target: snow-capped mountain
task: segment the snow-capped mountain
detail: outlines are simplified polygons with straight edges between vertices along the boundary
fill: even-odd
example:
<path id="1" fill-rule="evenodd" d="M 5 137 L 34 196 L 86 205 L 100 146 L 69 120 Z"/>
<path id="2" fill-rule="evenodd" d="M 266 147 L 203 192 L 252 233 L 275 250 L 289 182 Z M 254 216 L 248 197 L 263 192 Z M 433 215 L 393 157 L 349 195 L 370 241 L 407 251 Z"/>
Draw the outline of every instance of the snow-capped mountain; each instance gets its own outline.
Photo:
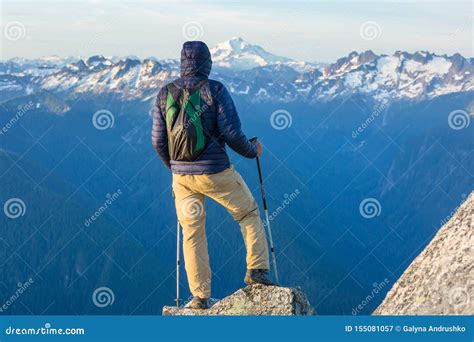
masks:
<path id="1" fill-rule="evenodd" d="M 214 65 L 221 67 L 239 70 L 247 70 L 257 67 L 275 64 L 279 64 L 296 63 L 292 59 L 285 57 L 275 55 L 268 52 L 258 45 L 253 45 L 245 41 L 239 37 L 234 37 L 229 40 L 219 44 L 215 47 L 211 49 L 211 53 Z"/>
<path id="2" fill-rule="evenodd" d="M 356 93 L 367 94 L 379 99 L 399 99 L 403 98 L 414 99 L 429 98 L 450 93 L 474 90 L 473 77 L 474 68 L 471 62 L 458 54 L 451 56 L 431 54 L 427 52 L 417 52 L 413 54 L 397 51 L 392 56 L 382 55 L 378 56 L 370 50 L 362 53 L 353 52 L 323 70 L 323 76 L 317 75 L 305 83 L 312 86 L 308 96 L 319 98 L 331 98 L 335 95 L 340 96 Z"/>
<path id="3" fill-rule="evenodd" d="M 307 102 L 327 101 L 340 97 L 346 97 L 356 94 L 366 95 L 379 100 L 384 99 L 391 100 L 404 99 L 419 100 L 456 92 L 464 92 L 474 90 L 474 70 L 472 59 L 467 59 L 458 54 L 451 56 L 422 52 L 411 53 L 398 51 L 391 55 L 378 55 L 369 50 L 361 53 L 353 52 L 324 67 L 276 56 L 255 45 L 250 44 L 239 38 L 235 38 L 217 45 L 212 51 L 214 67 L 211 77 L 224 83 L 232 93 L 248 97 L 252 101 L 303 101 Z M 126 99 L 150 100 L 154 96 L 161 86 L 179 76 L 179 62 L 175 60 L 163 60 L 152 58 L 141 60 L 135 57 L 122 58 L 97 56 L 81 59 L 53 59 L 26 60 L 15 59 L 0 63 L 0 90 L 4 99 L 41 90 L 46 90 L 62 93 L 68 96 L 86 93 L 98 94 L 105 93 L 114 93 Z"/>
<path id="4" fill-rule="evenodd" d="M 29 59 L 18 57 L 10 59 L 7 63 L 0 63 L 0 71 L 3 72 L 5 67 L 9 65 L 10 67 L 17 68 L 21 69 L 22 73 L 26 75 L 37 76 L 45 76 L 55 72 L 67 65 L 78 61 L 81 57 L 73 57 L 71 56 L 63 58 L 54 55 L 52 56 L 48 56 L 36 59 Z"/>

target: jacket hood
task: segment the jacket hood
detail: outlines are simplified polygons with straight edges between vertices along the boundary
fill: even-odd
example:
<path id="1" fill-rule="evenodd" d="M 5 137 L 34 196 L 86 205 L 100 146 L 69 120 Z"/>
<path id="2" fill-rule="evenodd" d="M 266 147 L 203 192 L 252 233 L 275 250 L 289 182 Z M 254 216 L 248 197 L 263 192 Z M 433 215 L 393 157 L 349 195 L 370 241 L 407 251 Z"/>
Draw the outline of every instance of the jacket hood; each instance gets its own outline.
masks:
<path id="1" fill-rule="evenodd" d="M 208 46 L 204 42 L 198 41 L 189 41 L 184 43 L 181 53 L 181 77 L 192 76 L 204 77 L 207 78 L 210 73 L 212 65 L 211 55 Z"/>

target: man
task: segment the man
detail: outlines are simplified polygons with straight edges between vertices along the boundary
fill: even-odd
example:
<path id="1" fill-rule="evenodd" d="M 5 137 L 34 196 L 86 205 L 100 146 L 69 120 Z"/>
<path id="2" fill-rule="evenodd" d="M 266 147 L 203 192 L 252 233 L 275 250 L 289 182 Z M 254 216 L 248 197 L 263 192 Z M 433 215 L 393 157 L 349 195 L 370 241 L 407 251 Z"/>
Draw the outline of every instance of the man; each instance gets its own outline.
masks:
<path id="1" fill-rule="evenodd" d="M 233 102 L 227 90 L 220 82 L 208 79 L 212 64 L 210 52 L 206 44 L 199 41 L 184 42 L 181 54 L 181 77 L 161 89 L 157 97 L 153 119 L 152 142 L 159 156 L 167 167 L 171 169 L 173 176 L 173 191 L 178 219 L 183 229 L 183 243 L 185 266 L 189 285 L 193 298 L 186 306 L 195 309 L 204 309 L 209 307 L 209 299 L 211 291 L 211 276 L 205 229 L 205 221 L 204 198 L 208 197 L 223 205 L 240 225 L 247 252 L 246 260 L 247 270 L 244 281 L 248 284 L 259 283 L 268 285 L 272 284 L 268 277 L 269 264 L 267 243 L 257 204 L 243 179 L 231 165 L 225 149 L 225 144 L 241 155 L 248 158 L 254 158 L 262 153 L 262 145 L 256 141 L 250 142 L 241 130 L 241 124 Z"/>

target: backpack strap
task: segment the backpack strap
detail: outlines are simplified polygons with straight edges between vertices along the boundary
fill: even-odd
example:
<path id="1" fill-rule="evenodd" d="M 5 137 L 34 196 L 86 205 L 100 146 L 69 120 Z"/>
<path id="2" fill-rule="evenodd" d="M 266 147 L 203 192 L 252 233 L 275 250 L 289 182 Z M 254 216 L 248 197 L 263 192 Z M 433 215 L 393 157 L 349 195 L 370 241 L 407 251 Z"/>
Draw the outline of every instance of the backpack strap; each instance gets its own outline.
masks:
<path id="1" fill-rule="evenodd" d="M 196 135 L 196 141 L 195 150 L 202 150 L 206 144 L 206 140 L 205 133 L 203 127 L 201 118 L 202 112 L 201 101 L 202 103 L 201 93 L 201 89 L 203 85 L 208 81 L 206 80 L 199 82 L 192 90 L 192 91 L 186 99 L 185 104 L 185 110 L 189 117 L 191 122 L 195 129 Z"/>
<path id="2" fill-rule="evenodd" d="M 180 95 L 179 88 L 173 83 L 171 83 L 167 85 L 167 87 L 168 92 L 166 102 L 166 111 L 165 109 L 166 115 L 165 117 L 166 121 L 166 126 L 169 128 L 175 114 L 179 111 L 180 107 L 178 102 Z"/>

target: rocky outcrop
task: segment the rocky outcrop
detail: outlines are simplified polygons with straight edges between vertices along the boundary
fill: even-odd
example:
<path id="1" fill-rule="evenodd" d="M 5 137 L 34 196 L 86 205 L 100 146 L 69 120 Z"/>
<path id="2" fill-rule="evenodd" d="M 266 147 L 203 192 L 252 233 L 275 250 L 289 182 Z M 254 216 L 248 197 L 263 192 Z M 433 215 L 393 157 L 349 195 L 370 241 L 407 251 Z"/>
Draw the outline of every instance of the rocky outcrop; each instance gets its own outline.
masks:
<path id="1" fill-rule="evenodd" d="M 293 315 L 314 315 L 315 313 L 306 296 L 299 288 L 289 288 L 274 286 L 254 285 L 250 285 L 217 302 L 210 308 L 206 310 L 195 310 L 173 306 L 167 306 L 163 307 L 163 315 L 178 315 L 176 316 L 186 315 L 190 316 L 195 315 L 282 315 L 286 316 Z"/>
<path id="2" fill-rule="evenodd" d="M 431 242 L 412 263 L 388 293 L 384 301 L 375 311 L 374 315 L 474 315 L 474 191 L 468 198 L 457 210 L 448 222 L 440 229 Z"/>

